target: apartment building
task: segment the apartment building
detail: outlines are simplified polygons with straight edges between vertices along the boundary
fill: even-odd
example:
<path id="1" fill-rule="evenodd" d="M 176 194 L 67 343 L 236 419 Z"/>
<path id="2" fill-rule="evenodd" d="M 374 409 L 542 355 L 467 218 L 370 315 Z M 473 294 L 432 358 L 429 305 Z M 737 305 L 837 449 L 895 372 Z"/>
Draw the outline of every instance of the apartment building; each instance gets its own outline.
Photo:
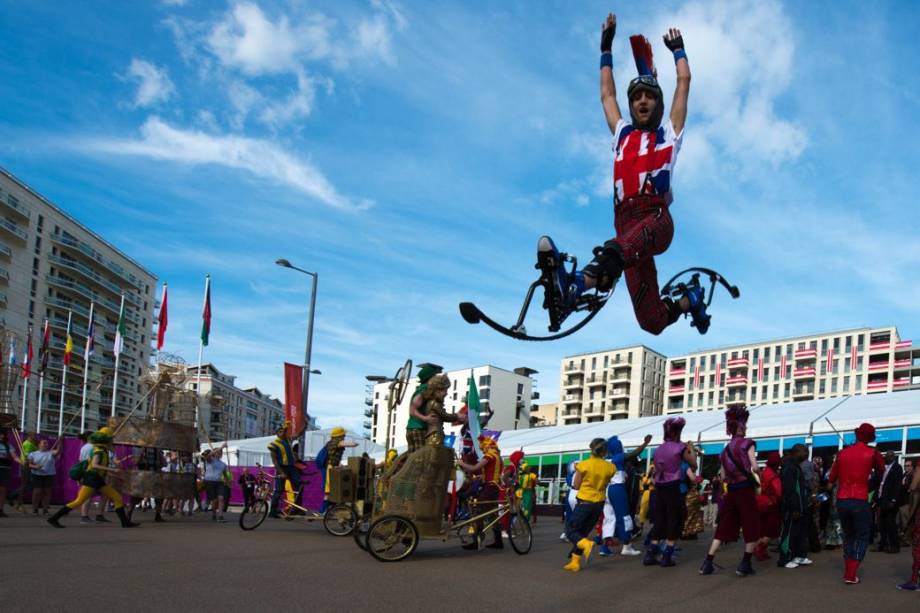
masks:
<path id="1" fill-rule="evenodd" d="M 666 356 L 643 345 L 637 345 L 591 353 L 579 354 L 563 358 L 561 362 L 560 407 L 557 424 L 566 425 L 659 415 L 663 412 Z"/>
<path id="2" fill-rule="evenodd" d="M 221 372 L 212 364 L 206 363 L 201 366 L 200 389 L 197 377 L 198 367 L 194 365 L 187 366 L 187 377 L 184 385 L 186 389 L 195 390 L 202 396 L 200 418 L 201 422 L 200 430 L 206 433 L 211 441 L 233 440 L 273 435 L 284 421 L 284 405 L 280 400 L 262 392 L 256 387 L 239 388 L 236 384 L 236 377 Z M 223 403 L 215 408 L 210 401 L 211 396 L 219 396 Z"/>
<path id="3" fill-rule="evenodd" d="M 0 168 L 0 324 L 21 363 L 30 324 L 33 330 L 33 376 L 29 379 L 25 407 L 27 428 L 56 433 L 59 426 L 64 349 L 69 314 L 73 347 L 63 405 L 63 421 L 66 434 L 79 431 L 81 410 L 84 370 L 87 380 L 86 428 L 96 428 L 112 414 L 115 373 L 114 344 L 121 300 L 124 295 L 127 330 L 124 349 L 119 359 L 117 395 L 113 408 L 118 415 L 128 413 L 145 393 L 138 379 L 149 363 L 154 322 L 156 275 L 4 169 Z M 39 398 L 38 353 L 44 319 L 50 321 L 50 356 L 42 387 L 41 420 L 38 424 Z M 5 379 L 0 410 L 17 413 L 22 409 L 23 379 Z M 94 306 L 95 350 L 87 365 L 84 357 L 91 302 Z M 4 347 L 4 361 L 8 360 L 9 345 Z"/>
<path id="4" fill-rule="evenodd" d="M 559 418 L 560 403 L 547 403 L 534 405 L 531 410 L 531 423 L 532 427 L 549 426 L 557 425 Z"/>
<path id="5" fill-rule="evenodd" d="M 808 400 L 897 391 L 920 388 L 920 347 L 900 338 L 896 326 L 860 328 L 711 349 L 669 358 L 667 366 L 666 413 L 675 413 L 720 409 L 733 402 L 745 402 L 749 404 L 777 404 Z"/>
<path id="6" fill-rule="evenodd" d="M 446 373 L 451 382 L 451 387 L 445 400 L 445 409 L 450 412 L 458 412 L 465 403 L 471 372 L 479 392 L 481 409 L 483 413 L 491 409 L 494 413 L 486 428 L 503 431 L 529 428 L 532 403 L 534 397 L 532 376 L 538 372 L 525 367 L 517 368 L 512 371 L 489 365 L 450 371 Z M 368 406 L 364 415 L 370 419 L 364 424 L 374 442 L 389 447 L 402 447 L 406 445 L 405 430 L 408 421 L 412 392 L 419 383 L 417 377 L 411 381 L 402 402 L 391 411 L 388 407 L 389 388 L 390 383 L 386 381 L 376 383 L 366 400 Z M 447 432 L 457 432 L 459 428 L 446 428 Z"/>

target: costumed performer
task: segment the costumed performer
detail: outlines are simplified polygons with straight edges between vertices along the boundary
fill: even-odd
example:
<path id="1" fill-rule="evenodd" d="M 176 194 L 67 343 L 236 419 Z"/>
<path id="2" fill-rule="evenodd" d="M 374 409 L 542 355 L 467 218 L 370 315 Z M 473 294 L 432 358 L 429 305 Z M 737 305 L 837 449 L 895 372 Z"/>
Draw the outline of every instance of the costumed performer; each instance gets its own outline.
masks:
<path id="1" fill-rule="evenodd" d="M 629 511 L 629 503 L 626 482 L 627 472 L 626 468 L 627 460 L 639 456 L 646 448 L 652 439 L 652 435 L 646 435 L 642 444 L 631 452 L 625 453 L 622 443 L 617 436 L 612 436 L 606 440 L 608 451 L 606 458 L 617 468 L 606 489 L 606 495 L 602 533 L 603 543 L 599 551 L 599 555 L 608 556 L 613 554 L 609 547 L 613 544 L 614 537 L 622 546 L 620 554 L 628 556 L 641 555 L 640 551 L 632 547 L 630 543 L 633 530 L 633 519 Z"/>
<path id="2" fill-rule="evenodd" d="M 569 555 L 570 560 L 563 568 L 571 572 L 579 572 L 582 562 L 588 563 L 595 542 L 587 537 L 593 530 L 603 511 L 606 494 L 606 488 L 617 469 L 614 465 L 604 459 L 608 452 L 606 439 L 596 438 L 590 444 L 591 456 L 587 459 L 577 463 L 572 485 L 576 492 L 576 505 L 566 525 L 566 534 L 573 547 Z"/>
<path id="3" fill-rule="evenodd" d="M 414 391 L 410 402 L 409 411 L 410 416 L 406 428 L 407 453 L 411 453 L 419 449 L 424 445 L 426 433 L 429 425 L 433 423 L 434 418 L 428 415 L 425 406 L 425 400 L 423 396 L 428 387 L 428 383 L 432 377 L 439 373 L 441 369 L 432 365 L 424 365 L 418 373 L 419 384 Z"/>
<path id="4" fill-rule="evenodd" d="M 914 467 L 913 476 L 909 486 L 909 498 L 908 519 L 904 533 L 910 540 L 912 556 L 912 563 L 911 576 L 908 582 L 898 585 L 898 589 L 913 591 L 920 589 L 920 468 Z"/>
<path id="5" fill-rule="evenodd" d="M 500 451 L 496 441 L 490 437 L 483 435 L 478 438 L 483 457 L 475 464 L 470 464 L 460 461 L 459 465 L 467 473 L 471 475 L 481 475 L 482 483 L 476 501 L 478 509 L 471 511 L 475 515 L 496 508 L 500 498 L 500 482 L 503 472 L 503 464 Z M 496 521 L 492 528 L 494 538 L 492 543 L 485 547 L 499 549 L 503 548 L 501 529 L 500 524 Z M 476 523 L 476 533 L 477 537 L 473 542 L 463 545 L 463 549 L 477 550 L 482 546 L 478 539 L 482 536 L 483 521 L 479 519 Z"/>
<path id="6" fill-rule="evenodd" d="M 780 509 L 780 502 L 782 495 L 782 489 L 779 471 L 782 461 L 780 454 L 776 452 L 771 452 L 766 459 L 766 465 L 761 472 L 761 490 L 757 498 L 757 504 L 761 519 L 761 537 L 754 549 L 754 557 L 762 562 L 771 558 L 768 552 L 768 547 L 770 540 L 779 538 L 782 519 Z"/>
<path id="7" fill-rule="evenodd" d="M 643 561 L 646 566 L 659 565 L 663 567 L 675 566 L 674 556 L 675 546 L 682 533 L 685 508 L 680 489 L 681 481 L 681 464 L 685 462 L 694 471 L 697 467 L 697 453 L 691 442 L 684 443 L 679 439 L 686 422 L 682 417 L 667 418 L 663 426 L 665 440 L 654 452 L 655 477 L 654 524 Z M 666 544 L 659 562 L 660 543 L 664 539 Z"/>

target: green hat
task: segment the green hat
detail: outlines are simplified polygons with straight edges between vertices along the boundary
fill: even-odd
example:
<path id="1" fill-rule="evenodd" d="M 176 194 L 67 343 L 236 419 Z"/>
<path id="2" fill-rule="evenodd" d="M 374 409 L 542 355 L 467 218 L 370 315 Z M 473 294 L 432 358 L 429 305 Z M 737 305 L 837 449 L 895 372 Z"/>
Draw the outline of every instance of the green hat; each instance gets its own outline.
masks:
<path id="1" fill-rule="evenodd" d="M 435 375 L 439 373 L 441 369 L 437 367 L 426 365 L 419 370 L 418 374 L 418 378 L 420 383 L 424 384 Z"/>

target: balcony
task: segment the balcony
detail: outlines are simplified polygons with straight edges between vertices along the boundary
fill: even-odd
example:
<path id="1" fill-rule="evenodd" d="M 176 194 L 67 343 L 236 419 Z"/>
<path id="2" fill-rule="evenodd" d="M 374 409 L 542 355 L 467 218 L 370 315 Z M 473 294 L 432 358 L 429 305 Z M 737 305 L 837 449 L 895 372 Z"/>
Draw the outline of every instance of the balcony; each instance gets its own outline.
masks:
<path id="1" fill-rule="evenodd" d="M 817 348 L 810 348 L 808 349 L 799 349 L 794 352 L 794 359 L 796 360 L 815 359 L 817 356 Z"/>
<path id="2" fill-rule="evenodd" d="M 867 369 L 870 371 L 882 371 L 887 370 L 889 366 L 889 362 L 887 360 L 883 361 L 869 362 Z"/>
<path id="3" fill-rule="evenodd" d="M 870 343 L 869 347 L 869 351 L 872 352 L 889 351 L 891 347 L 891 343 L 890 340 L 886 340 L 882 341 L 874 341 Z"/>
<path id="4" fill-rule="evenodd" d="M 9 210 L 19 215 L 27 220 L 31 220 L 31 212 L 29 208 L 20 203 L 16 197 L 8 193 L 6 199 L 0 198 L 0 204 L 4 205 Z"/>
<path id="5" fill-rule="evenodd" d="M 912 340 L 906 340 L 904 341 L 900 341 L 896 343 L 895 348 L 896 351 L 903 351 L 912 349 Z"/>
<path id="6" fill-rule="evenodd" d="M 581 395 L 565 395 L 563 398 L 563 404 L 580 404 L 582 400 Z"/>
<path id="7" fill-rule="evenodd" d="M 565 367 L 564 372 L 569 373 L 584 373 L 584 367 L 579 365 L 570 365 Z"/>
<path id="8" fill-rule="evenodd" d="M 126 290 L 115 283 L 105 279 L 99 275 L 87 266 L 74 260 L 52 255 L 47 257 L 51 262 L 79 273 L 99 286 L 107 290 L 113 294 L 118 298 L 124 293 L 126 300 L 136 307 L 141 307 L 142 301 L 136 292 Z"/>
<path id="9" fill-rule="evenodd" d="M 745 376 L 737 376 L 733 377 L 728 377 L 726 380 L 726 385 L 730 387 L 735 386 L 744 386 L 748 385 L 748 378 Z"/>
<path id="10" fill-rule="evenodd" d="M 125 270 L 119 265 L 104 256 L 89 245 L 73 237 L 55 234 L 53 234 L 50 239 L 57 243 L 75 250 L 86 257 L 103 266 L 124 280 L 129 282 L 135 287 L 139 289 L 143 289 L 143 283 Z"/>
<path id="11" fill-rule="evenodd" d="M 50 274 L 45 276 L 48 283 L 80 295 L 97 304 L 98 305 L 107 308 L 114 318 L 118 318 L 120 311 L 120 304 L 102 297 L 98 294 L 83 284 L 63 278 L 59 276 Z M 141 319 L 134 313 L 126 309 L 125 314 L 126 319 L 140 326 Z"/>
<path id="12" fill-rule="evenodd" d="M 671 396 L 678 395 L 682 395 L 685 391 L 685 387 L 683 386 L 679 386 L 675 387 L 671 387 L 668 392 L 668 395 Z"/>
<path id="13" fill-rule="evenodd" d="M 911 381 L 910 377 L 902 377 L 894 379 L 891 386 L 895 389 L 900 389 L 905 388 L 910 386 Z"/>
<path id="14" fill-rule="evenodd" d="M 606 378 L 597 376 L 593 375 L 588 377 L 586 381 L 589 387 L 596 386 L 602 386 L 606 385 Z"/>
<path id="15" fill-rule="evenodd" d="M 910 369 L 912 365 L 912 360 L 909 358 L 905 359 L 894 360 L 894 369 L 897 370 Z"/>
<path id="16" fill-rule="evenodd" d="M 0 229 L 4 230 L 13 236 L 20 239 L 24 242 L 28 240 L 28 234 L 15 223 L 5 218 L 0 218 Z"/>
<path id="17" fill-rule="evenodd" d="M 7 283 L 9 282 L 9 271 L 4 268 L 0 267 L 0 281 Z"/>
<path id="18" fill-rule="evenodd" d="M 366 430 L 371 430 L 372 428 L 372 423 L 369 421 L 364 421 L 363 424 L 363 428 Z"/>
<path id="19" fill-rule="evenodd" d="M 373 417 L 375 412 L 373 409 L 365 409 L 364 412 L 364 416 L 367 417 Z"/>
<path id="20" fill-rule="evenodd" d="M 887 391 L 888 387 L 888 380 L 881 380 L 879 381 L 874 381 L 867 383 L 867 390 L 870 392 L 874 392 Z"/>
<path id="21" fill-rule="evenodd" d="M 814 385 L 798 387 L 793 390 L 793 398 L 799 400 L 803 400 L 809 398 L 813 398 L 815 395 Z"/>
<path id="22" fill-rule="evenodd" d="M 569 377 L 563 384 L 563 388 L 578 388 L 582 387 L 582 380 L 574 377 Z"/>
<path id="23" fill-rule="evenodd" d="M 6 307 L 7 303 L 7 297 L 6 293 L 0 292 L 0 305 Z"/>
<path id="24" fill-rule="evenodd" d="M 749 368 L 750 363 L 749 358 L 743 357 L 741 358 L 734 358 L 727 360 L 727 365 L 729 369 L 745 368 Z"/>
<path id="25" fill-rule="evenodd" d="M 373 399 L 369 398 L 365 398 L 364 403 L 368 406 L 372 406 L 373 404 Z"/>
<path id="26" fill-rule="evenodd" d="M 805 368 L 797 368 L 793 370 L 793 379 L 810 378 L 814 378 L 816 375 L 816 368 L 812 367 Z"/>
<path id="27" fill-rule="evenodd" d="M 0 242 L 0 255 L 3 255 L 7 257 L 12 257 L 12 251 L 10 247 L 5 244 L 4 243 Z"/>
<path id="28" fill-rule="evenodd" d="M 611 381 L 615 383 L 622 382 L 628 382 L 631 378 L 631 371 L 629 368 L 617 367 L 614 371 L 611 377 Z"/>
<path id="29" fill-rule="evenodd" d="M 571 409 L 565 409 L 560 413 L 564 417 L 581 417 L 581 408 L 573 408 Z"/>

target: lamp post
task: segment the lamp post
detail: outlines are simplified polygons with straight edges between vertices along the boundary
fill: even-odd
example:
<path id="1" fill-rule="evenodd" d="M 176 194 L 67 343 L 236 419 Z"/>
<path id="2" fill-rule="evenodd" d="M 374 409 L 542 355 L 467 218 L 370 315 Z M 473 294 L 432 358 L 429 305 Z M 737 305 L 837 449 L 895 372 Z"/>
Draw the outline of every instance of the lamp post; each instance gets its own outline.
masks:
<path id="1" fill-rule="evenodd" d="M 310 276 L 312 280 L 311 296 L 305 354 L 303 385 L 302 383 L 303 409 L 305 423 L 309 424 L 308 408 L 309 381 L 311 373 L 320 374 L 319 371 L 311 370 L 311 361 L 313 329 L 317 288 L 318 274 L 304 270 L 291 264 L 287 259 L 276 259 L 276 264 L 282 267 L 296 270 Z"/>

